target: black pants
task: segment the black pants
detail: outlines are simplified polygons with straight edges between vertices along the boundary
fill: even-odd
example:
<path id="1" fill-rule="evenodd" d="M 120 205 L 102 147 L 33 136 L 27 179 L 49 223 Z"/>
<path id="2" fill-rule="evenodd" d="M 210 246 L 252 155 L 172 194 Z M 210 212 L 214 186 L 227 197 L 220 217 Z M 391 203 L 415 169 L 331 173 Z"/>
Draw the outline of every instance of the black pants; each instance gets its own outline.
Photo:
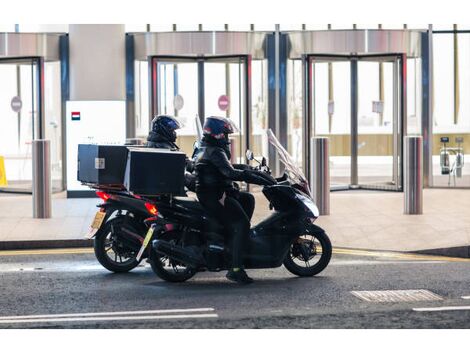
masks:
<path id="1" fill-rule="evenodd" d="M 248 192 L 240 191 L 236 197 L 235 195 L 235 197 L 241 205 L 247 216 L 250 221 L 251 221 L 254 212 L 255 206 L 255 200 L 254 196 L 250 193 Z"/>
<path id="2" fill-rule="evenodd" d="M 217 194 L 210 192 L 198 192 L 197 195 L 202 206 L 207 210 L 209 214 L 216 218 L 223 224 L 227 234 L 229 235 L 229 244 L 232 250 L 232 268 L 242 268 L 243 264 L 244 246 L 247 240 L 250 227 L 250 219 L 241 204 L 241 201 L 237 200 L 234 196 L 226 196 L 224 200 L 223 205 L 219 200 Z M 247 196 L 242 196 L 246 204 L 250 203 Z M 253 209 L 254 207 L 254 200 L 253 202 Z M 251 209 L 251 216 L 253 212 Z"/>

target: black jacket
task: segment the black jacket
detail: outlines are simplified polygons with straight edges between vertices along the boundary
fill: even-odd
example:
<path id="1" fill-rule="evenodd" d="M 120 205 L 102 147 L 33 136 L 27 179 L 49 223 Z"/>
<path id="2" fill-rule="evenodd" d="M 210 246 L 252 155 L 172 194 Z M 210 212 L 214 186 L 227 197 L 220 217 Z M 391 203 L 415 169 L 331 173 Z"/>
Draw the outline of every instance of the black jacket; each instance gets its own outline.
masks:
<path id="1" fill-rule="evenodd" d="M 196 177 L 196 192 L 201 193 L 212 192 L 220 198 L 224 192 L 236 190 L 232 181 L 240 181 L 251 182 L 251 166 L 242 164 L 231 164 L 224 149 L 220 147 L 203 143 L 201 149 L 196 157 L 195 165 Z"/>
<path id="2" fill-rule="evenodd" d="M 152 148 L 173 149 L 179 149 L 174 142 L 172 142 L 160 135 L 155 133 L 152 131 L 150 131 L 147 140 L 147 146 Z"/>

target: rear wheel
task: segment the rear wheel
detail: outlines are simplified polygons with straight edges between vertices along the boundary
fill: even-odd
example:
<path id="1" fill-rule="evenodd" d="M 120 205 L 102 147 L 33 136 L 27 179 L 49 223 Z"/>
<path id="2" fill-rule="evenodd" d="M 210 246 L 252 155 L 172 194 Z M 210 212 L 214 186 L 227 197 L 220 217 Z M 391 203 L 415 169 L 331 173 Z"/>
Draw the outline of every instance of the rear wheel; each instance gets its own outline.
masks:
<path id="1" fill-rule="evenodd" d="M 283 263 L 287 270 L 298 276 L 304 277 L 308 277 L 316 275 L 325 269 L 329 263 L 332 253 L 332 248 L 331 243 L 325 232 L 318 232 L 316 233 L 307 233 L 299 236 L 293 241 L 285 258 Z"/>
<path id="2" fill-rule="evenodd" d="M 167 256 L 157 253 L 152 248 L 150 252 L 149 259 L 152 269 L 157 276 L 166 281 L 171 282 L 183 282 L 193 277 L 196 273 L 196 269 L 187 265 L 169 258 Z M 167 241 L 176 245 L 181 245 L 183 236 L 182 231 L 169 231 L 161 236 L 160 239 Z"/>
<path id="3" fill-rule="evenodd" d="M 106 222 L 96 235 L 94 241 L 94 250 L 96 258 L 102 266 L 111 271 L 118 273 L 127 272 L 137 267 L 139 263 L 136 259 L 139 243 L 138 238 L 128 238 L 127 233 L 140 234 L 139 225 L 135 219 L 123 216 L 119 216 Z M 126 236 L 126 241 L 122 241 L 124 236 Z"/>

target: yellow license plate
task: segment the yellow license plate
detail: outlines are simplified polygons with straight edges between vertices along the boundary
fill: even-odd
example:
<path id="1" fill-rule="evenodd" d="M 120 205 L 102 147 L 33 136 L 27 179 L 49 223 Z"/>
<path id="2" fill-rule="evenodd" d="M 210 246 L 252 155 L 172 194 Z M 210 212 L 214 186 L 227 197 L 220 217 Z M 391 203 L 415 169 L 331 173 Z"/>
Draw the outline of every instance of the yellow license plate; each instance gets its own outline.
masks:
<path id="1" fill-rule="evenodd" d="M 105 212 L 98 211 L 95 216 L 93 221 L 90 228 L 98 230 L 101 226 L 105 218 L 106 214 Z"/>

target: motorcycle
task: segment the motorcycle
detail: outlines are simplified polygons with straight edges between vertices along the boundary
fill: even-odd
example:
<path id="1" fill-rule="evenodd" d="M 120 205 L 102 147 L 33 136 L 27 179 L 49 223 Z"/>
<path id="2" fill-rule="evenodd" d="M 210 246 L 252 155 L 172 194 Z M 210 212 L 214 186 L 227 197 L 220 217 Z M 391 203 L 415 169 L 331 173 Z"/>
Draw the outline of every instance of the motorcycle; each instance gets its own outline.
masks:
<path id="1" fill-rule="evenodd" d="M 298 276 L 315 276 L 326 268 L 331 258 L 332 250 L 331 242 L 323 229 L 314 224 L 320 213 L 314 202 L 305 176 L 276 138 L 270 129 L 268 139 L 277 152 L 285 168 L 284 176 L 276 179 L 270 176 L 270 171 L 265 158 L 258 162 L 257 170 L 264 172 L 265 177 L 259 177 L 258 184 L 263 186 L 262 192 L 269 201 L 272 212 L 268 217 L 250 229 L 245 248 L 244 268 L 249 269 L 274 268 L 284 265 L 288 271 Z M 230 244 L 225 241 L 223 227 L 217 219 L 211 218 L 197 201 L 187 198 L 174 197 L 168 201 L 158 201 L 154 203 L 157 213 L 143 243 L 140 253 L 147 252 L 152 269 L 161 279 L 171 282 L 182 282 L 192 278 L 198 271 L 218 271 L 230 269 L 231 255 Z M 165 222 L 180 225 L 168 231 L 161 225 Z M 255 160 L 252 152 L 247 151 L 247 159 Z"/>

